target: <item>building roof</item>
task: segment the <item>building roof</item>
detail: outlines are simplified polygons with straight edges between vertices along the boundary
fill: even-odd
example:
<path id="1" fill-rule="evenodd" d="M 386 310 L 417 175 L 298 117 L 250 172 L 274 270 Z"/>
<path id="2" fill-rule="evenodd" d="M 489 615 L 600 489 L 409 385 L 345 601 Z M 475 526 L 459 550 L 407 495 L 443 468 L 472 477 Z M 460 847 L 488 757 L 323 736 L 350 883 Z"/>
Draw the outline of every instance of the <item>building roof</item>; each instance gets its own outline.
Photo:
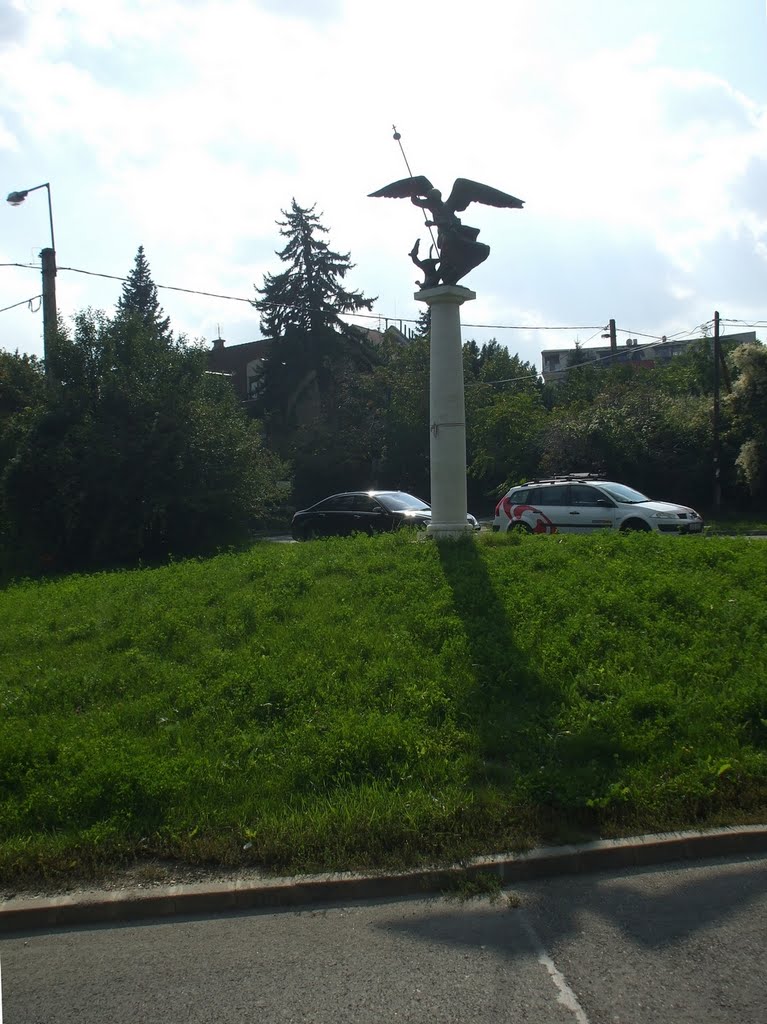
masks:
<path id="1" fill-rule="evenodd" d="M 650 342 L 640 342 L 636 339 L 629 338 L 613 352 L 609 345 L 603 345 L 577 349 L 572 347 L 542 350 L 542 372 L 545 380 L 549 381 L 562 379 L 567 375 L 569 358 L 577 350 L 581 356 L 587 357 L 588 361 L 604 367 L 608 367 L 617 363 L 651 367 L 681 354 L 692 346 L 709 339 L 700 337 L 684 339 L 674 339 Z M 756 342 L 756 331 L 750 331 L 720 336 L 720 341 L 730 346 Z"/>

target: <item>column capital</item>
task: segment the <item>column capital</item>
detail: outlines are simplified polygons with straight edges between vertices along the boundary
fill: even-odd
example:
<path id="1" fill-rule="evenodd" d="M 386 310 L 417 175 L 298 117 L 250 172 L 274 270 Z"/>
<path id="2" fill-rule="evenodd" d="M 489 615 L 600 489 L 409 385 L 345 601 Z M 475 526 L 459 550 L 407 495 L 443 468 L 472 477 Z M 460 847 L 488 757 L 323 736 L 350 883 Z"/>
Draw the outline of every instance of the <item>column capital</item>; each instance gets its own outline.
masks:
<path id="1" fill-rule="evenodd" d="M 429 305 L 448 303 L 458 305 L 476 298 L 476 293 L 469 289 L 458 285 L 440 285 L 435 287 L 421 290 L 414 294 L 414 298 L 418 301 L 425 302 Z"/>

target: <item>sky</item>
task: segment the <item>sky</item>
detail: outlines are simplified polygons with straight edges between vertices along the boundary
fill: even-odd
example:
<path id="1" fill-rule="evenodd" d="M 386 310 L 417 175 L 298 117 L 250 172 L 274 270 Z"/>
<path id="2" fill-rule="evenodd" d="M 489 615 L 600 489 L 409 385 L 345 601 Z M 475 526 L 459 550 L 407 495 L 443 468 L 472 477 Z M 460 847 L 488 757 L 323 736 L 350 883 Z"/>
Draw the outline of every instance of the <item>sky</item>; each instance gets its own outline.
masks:
<path id="1" fill-rule="evenodd" d="M 143 244 L 156 283 L 251 300 L 267 272 L 280 272 L 278 221 L 294 197 L 303 207 L 315 204 L 334 250 L 350 253 L 355 266 L 344 283 L 376 299 L 371 327 L 417 318 L 417 271 L 407 256 L 417 237 L 429 248 L 421 213 L 406 200 L 370 199 L 367 194 L 409 173 L 391 130 L 395 123 L 410 167 L 447 193 L 456 177 L 468 177 L 524 199 L 523 211 L 471 205 L 461 216 L 491 248 L 489 259 L 461 282 L 478 296 L 462 307 L 464 340 L 497 340 L 540 368 L 542 349 L 600 343 L 603 326 L 614 317 L 620 345 L 629 337 L 694 333 L 718 311 L 724 319 L 750 324 L 767 321 L 767 13 L 764 0 L 392 0 L 384 4 L 348 0 L 0 0 L 0 194 L 49 183 L 56 240 L 58 309 L 67 320 L 88 306 L 113 312 L 122 284 L 92 274 L 126 276 Z M 0 349 L 43 355 L 40 303 L 39 251 L 50 244 L 47 194 L 41 188 L 19 206 L 0 205 Z M 159 298 L 176 331 L 209 342 L 219 334 L 231 345 L 260 338 L 258 312 L 248 303 L 160 289 Z"/>

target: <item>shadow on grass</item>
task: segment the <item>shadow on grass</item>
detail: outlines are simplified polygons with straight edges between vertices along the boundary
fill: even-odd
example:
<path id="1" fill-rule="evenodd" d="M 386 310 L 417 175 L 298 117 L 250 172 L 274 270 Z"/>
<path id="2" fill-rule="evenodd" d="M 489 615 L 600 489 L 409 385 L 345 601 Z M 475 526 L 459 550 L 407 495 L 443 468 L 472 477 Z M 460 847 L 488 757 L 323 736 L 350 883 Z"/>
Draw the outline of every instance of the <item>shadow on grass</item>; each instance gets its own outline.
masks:
<path id="1" fill-rule="evenodd" d="M 462 623 L 470 653 L 475 684 L 474 691 L 468 696 L 466 712 L 480 741 L 482 755 L 491 776 L 507 769 L 533 768 L 535 760 L 542 756 L 553 731 L 561 700 L 556 688 L 541 676 L 518 646 L 506 606 L 497 593 L 478 546 L 472 540 L 438 543 L 439 556 L 445 578 L 451 590 L 455 610 Z"/>
<path id="2" fill-rule="evenodd" d="M 479 546 L 471 540 L 439 543 L 438 550 L 444 576 L 452 592 L 454 608 L 463 625 L 471 657 L 475 686 L 466 699 L 465 714 L 478 741 L 481 762 L 475 782 L 478 787 L 491 787 L 503 797 L 537 809 L 566 840 L 575 836 L 566 832 L 570 824 L 592 828 L 599 816 L 598 810 L 616 777 L 619 765 L 628 755 L 617 735 L 597 731 L 591 726 L 575 729 L 564 729 L 559 718 L 565 702 L 572 699 L 569 689 L 563 690 L 562 680 L 546 678 L 519 645 L 508 609 L 515 603 L 498 595 Z M 520 592 L 514 600 L 522 604 L 525 595 Z"/>

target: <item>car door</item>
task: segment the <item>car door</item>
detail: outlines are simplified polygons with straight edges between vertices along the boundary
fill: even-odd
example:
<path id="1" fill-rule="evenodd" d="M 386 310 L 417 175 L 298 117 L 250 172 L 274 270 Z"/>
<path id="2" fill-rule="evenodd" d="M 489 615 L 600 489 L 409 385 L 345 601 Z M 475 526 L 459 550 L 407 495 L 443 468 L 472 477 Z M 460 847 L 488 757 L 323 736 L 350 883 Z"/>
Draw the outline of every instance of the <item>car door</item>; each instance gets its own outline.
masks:
<path id="1" fill-rule="evenodd" d="M 568 526 L 567 507 L 568 489 L 566 484 L 553 484 L 555 485 L 541 487 L 535 504 L 547 518 L 553 528 L 544 532 L 562 532 Z"/>
<path id="2" fill-rule="evenodd" d="M 352 531 L 357 532 L 363 532 L 371 534 L 376 532 L 390 530 L 392 525 L 390 516 L 374 496 L 367 494 L 354 495 L 352 506 Z"/>
<path id="3" fill-rule="evenodd" d="M 325 535 L 345 536 L 354 531 L 354 494 L 339 494 L 323 503 L 321 532 Z"/>
<path id="4" fill-rule="evenodd" d="M 615 503 L 595 487 L 582 484 L 570 484 L 568 506 L 563 517 L 569 524 L 565 532 L 583 533 L 592 532 L 603 529 L 613 529 L 615 525 L 616 508 Z"/>
<path id="5" fill-rule="evenodd" d="M 333 498 L 328 498 L 319 502 L 301 514 L 300 528 L 304 536 L 308 537 L 317 536 L 324 536 L 328 534 L 327 521 L 327 517 L 333 506 Z"/>

